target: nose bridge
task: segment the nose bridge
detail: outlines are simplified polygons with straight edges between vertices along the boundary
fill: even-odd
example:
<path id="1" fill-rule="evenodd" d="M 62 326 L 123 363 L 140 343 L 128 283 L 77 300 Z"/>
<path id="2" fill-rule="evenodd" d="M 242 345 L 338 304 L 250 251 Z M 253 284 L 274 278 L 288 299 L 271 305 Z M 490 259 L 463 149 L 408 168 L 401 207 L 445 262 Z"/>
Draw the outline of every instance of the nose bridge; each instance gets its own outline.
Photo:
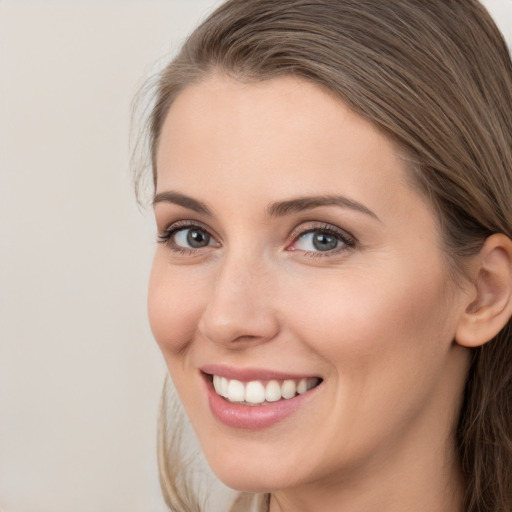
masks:
<path id="1" fill-rule="evenodd" d="M 242 296 L 250 300 L 251 292 L 255 292 L 260 288 L 265 288 L 270 272 L 261 256 L 247 254 L 248 251 L 241 250 L 236 253 L 233 252 L 226 257 L 218 273 L 215 289 L 215 294 L 220 297 L 225 293 L 228 297 L 231 293 L 236 296 L 239 292 Z"/>
<path id="2" fill-rule="evenodd" d="M 273 277 L 270 267 L 263 258 L 248 254 L 245 250 L 235 252 L 228 253 L 219 264 L 212 292 L 200 322 L 200 329 L 206 337 L 215 343 L 232 346 L 235 341 L 239 347 L 242 341 L 256 342 L 269 340 L 278 332 L 277 318 L 273 306 L 272 295 L 274 286 Z"/>

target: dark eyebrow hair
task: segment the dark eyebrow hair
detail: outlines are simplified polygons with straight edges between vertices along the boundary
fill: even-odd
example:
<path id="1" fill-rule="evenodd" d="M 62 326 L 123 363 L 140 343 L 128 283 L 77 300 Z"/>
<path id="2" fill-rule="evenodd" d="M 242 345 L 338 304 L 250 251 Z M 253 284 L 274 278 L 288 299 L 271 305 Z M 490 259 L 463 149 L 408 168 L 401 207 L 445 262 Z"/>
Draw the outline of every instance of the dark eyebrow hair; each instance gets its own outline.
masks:
<path id="1" fill-rule="evenodd" d="M 178 205 L 183 207 L 208 216 L 211 216 L 212 214 L 209 208 L 203 203 L 190 197 L 176 192 L 171 191 L 167 191 L 156 194 L 152 201 L 153 207 L 157 204 L 162 202 L 166 202 Z"/>
<path id="2" fill-rule="evenodd" d="M 380 221 L 377 215 L 372 211 L 362 204 L 354 200 L 338 195 L 324 195 L 320 196 L 307 196 L 274 203 L 268 207 L 267 212 L 268 216 L 283 216 L 300 211 L 323 206 L 338 206 L 351 209 L 370 216 Z"/>
<path id="3" fill-rule="evenodd" d="M 351 209 L 370 216 L 378 220 L 380 220 L 376 214 L 361 203 L 343 196 L 335 195 L 324 195 L 320 196 L 308 196 L 295 198 L 288 200 L 273 203 L 268 207 L 266 212 L 268 216 L 285 216 L 290 214 L 323 206 L 338 206 Z M 211 210 L 202 202 L 180 193 L 172 191 L 167 191 L 156 194 L 153 200 L 153 206 L 159 203 L 164 202 L 172 203 L 208 216 L 212 216 Z"/>

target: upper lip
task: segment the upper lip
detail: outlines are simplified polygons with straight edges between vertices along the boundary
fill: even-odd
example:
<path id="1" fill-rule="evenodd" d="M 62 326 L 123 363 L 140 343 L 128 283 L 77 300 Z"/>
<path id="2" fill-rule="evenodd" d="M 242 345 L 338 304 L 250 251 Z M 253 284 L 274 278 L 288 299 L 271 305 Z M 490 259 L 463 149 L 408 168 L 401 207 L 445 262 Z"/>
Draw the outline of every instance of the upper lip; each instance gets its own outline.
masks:
<path id="1" fill-rule="evenodd" d="M 288 373 L 271 369 L 257 368 L 249 368 L 235 367 L 218 364 L 206 364 L 199 368 L 204 374 L 215 375 L 244 382 L 259 380 L 265 381 L 270 380 L 285 380 L 289 379 L 294 380 L 298 380 L 304 378 L 320 378 L 319 376 L 312 374 L 302 374 Z"/>

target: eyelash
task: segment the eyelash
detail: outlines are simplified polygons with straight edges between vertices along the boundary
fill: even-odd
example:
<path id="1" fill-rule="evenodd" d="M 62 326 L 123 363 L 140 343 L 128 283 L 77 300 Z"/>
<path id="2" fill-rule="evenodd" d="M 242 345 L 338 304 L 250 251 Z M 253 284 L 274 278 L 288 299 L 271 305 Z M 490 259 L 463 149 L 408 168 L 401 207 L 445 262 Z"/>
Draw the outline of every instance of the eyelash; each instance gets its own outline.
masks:
<path id="1" fill-rule="evenodd" d="M 304 255 L 311 258 L 315 258 L 332 257 L 355 247 L 358 241 L 351 235 L 345 231 L 328 224 L 320 224 L 318 225 L 313 225 L 305 229 L 300 227 L 291 234 L 292 243 L 289 246 L 289 251 L 294 251 L 298 249 L 292 249 L 291 245 L 296 244 L 308 234 L 313 233 L 322 234 L 333 237 L 338 241 L 342 243 L 342 246 L 326 251 L 303 251 Z"/>
<path id="2" fill-rule="evenodd" d="M 196 254 L 201 249 L 187 248 L 176 244 L 173 238 L 178 232 L 186 230 L 195 230 L 202 231 L 206 233 L 215 240 L 215 237 L 210 232 L 207 227 L 198 222 L 184 221 L 179 221 L 172 224 L 167 228 L 165 230 L 163 234 L 159 234 L 157 238 L 157 243 L 166 245 L 174 252 L 180 255 L 189 256 Z"/>
<path id="3" fill-rule="evenodd" d="M 346 251 L 355 247 L 358 241 L 351 235 L 345 231 L 327 224 L 320 224 L 305 228 L 298 228 L 290 234 L 291 243 L 287 244 L 288 251 L 293 252 L 298 250 L 290 247 L 297 243 L 308 234 L 313 233 L 323 234 L 334 237 L 343 244 L 341 247 L 325 251 L 302 251 L 304 255 L 313 258 L 326 257 L 330 257 Z M 210 232 L 208 228 L 200 223 L 189 221 L 179 221 L 170 225 L 163 234 L 158 235 L 157 242 L 168 246 L 173 252 L 181 255 L 190 256 L 198 253 L 202 248 L 187 248 L 177 244 L 172 238 L 179 232 L 186 230 L 196 230 L 206 232 L 213 240 L 217 240 Z"/>

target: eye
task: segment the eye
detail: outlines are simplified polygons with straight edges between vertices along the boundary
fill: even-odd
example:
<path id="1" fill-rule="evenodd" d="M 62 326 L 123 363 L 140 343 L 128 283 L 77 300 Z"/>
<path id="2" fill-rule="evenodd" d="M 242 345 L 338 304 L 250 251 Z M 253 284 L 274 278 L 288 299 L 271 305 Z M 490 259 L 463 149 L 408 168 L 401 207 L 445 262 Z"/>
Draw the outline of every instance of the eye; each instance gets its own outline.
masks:
<path id="1" fill-rule="evenodd" d="M 322 226 L 324 227 L 312 228 L 304 230 L 295 235 L 293 244 L 287 248 L 292 251 L 298 250 L 308 253 L 324 253 L 337 252 L 354 246 L 355 242 L 354 238 L 342 231 L 329 226 Z"/>
<path id="2" fill-rule="evenodd" d="M 196 225 L 178 223 L 167 228 L 164 234 L 158 236 L 158 241 L 169 246 L 171 250 L 184 253 L 191 252 L 209 247 L 219 247 L 218 243 L 208 230 L 200 226 Z"/>
<path id="3" fill-rule="evenodd" d="M 174 242 L 180 247 L 197 249 L 205 247 L 211 245 L 212 239 L 211 235 L 204 230 L 199 228 L 187 228 L 176 231 L 173 236 Z"/>

